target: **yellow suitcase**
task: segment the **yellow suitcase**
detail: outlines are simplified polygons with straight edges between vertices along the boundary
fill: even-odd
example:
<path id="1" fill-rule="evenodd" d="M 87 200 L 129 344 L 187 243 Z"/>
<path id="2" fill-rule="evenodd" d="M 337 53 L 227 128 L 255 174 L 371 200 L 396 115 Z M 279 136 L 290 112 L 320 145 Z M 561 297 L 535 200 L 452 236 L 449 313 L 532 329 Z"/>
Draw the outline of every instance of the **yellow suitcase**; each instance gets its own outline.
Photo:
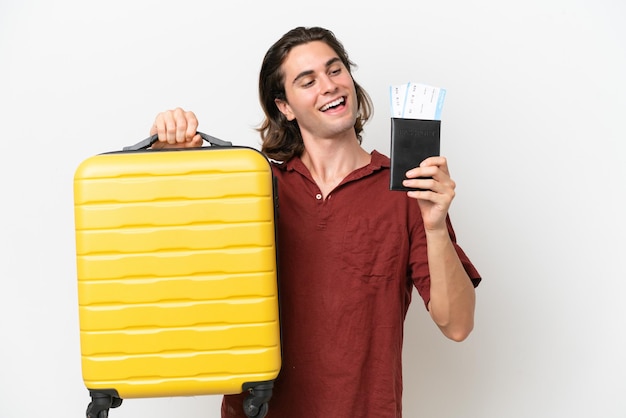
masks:
<path id="1" fill-rule="evenodd" d="M 88 158 L 79 165 L 74 176 L 75 225 L 80 335 L 83 380 L 92 397 L 86 413 L 88 418 L 103 418 L 126 398 L 185 396 L 250 392 L 242 408 L 248 417 L 265 417 L 274 381 L 280 369 L 281 357 L 275 234 L 277 195 L 269 161 L 256 149 L 241 147 L 201 134 L 212 145 L 190 150 L 154 150 L 146 149 L 157 137 L 152 137 L 122 151 L 101 154 Z"/>

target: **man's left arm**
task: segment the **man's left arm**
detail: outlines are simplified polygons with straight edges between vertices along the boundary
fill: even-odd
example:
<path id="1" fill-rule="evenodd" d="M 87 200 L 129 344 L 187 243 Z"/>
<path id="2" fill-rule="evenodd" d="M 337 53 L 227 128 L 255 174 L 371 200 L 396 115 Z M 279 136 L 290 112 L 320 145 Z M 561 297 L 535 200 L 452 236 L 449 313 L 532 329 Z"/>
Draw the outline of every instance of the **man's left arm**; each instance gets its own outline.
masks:
<path id="1" fill-rule="evenodd" d="M 430 299 L 428 307 L 431 316 L 445 336 L 455 341 L 461 341 L 467 338 L 474 326 L 475 294 L 474 286 L 462 264 L 451 240 L 448 230 L 426 231 L 428 260 L 430 273 Z"/>
<path id="2" fill-rule="evenodd" d="M 408 196 L 418 200 L 425 231 L 430 278 L 430 299 L 428 307 L 431 316 L 445 336 L 455 341 L 462 341 L 471 333 L 474 324 L 475 296 L 474 286 L 463 266 L 451 238 L 447 223 L 448 211 L 455 196 L 456 183 L 450 177 L 446 157 L 429 157 L 418 166 L 406 173 L 408 180 L 403 181 L 405 186 L 417 189 L 407 192 Z"/>

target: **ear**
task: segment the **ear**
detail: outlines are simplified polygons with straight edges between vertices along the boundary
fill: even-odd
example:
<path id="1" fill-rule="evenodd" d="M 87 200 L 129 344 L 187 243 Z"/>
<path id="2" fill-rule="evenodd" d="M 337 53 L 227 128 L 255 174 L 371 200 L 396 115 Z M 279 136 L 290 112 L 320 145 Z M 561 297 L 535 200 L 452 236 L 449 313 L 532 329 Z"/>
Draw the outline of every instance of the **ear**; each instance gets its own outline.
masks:
<path id="1" fill-rule="evenodd" d="M 275 99 L 274 101 L 276 105 L 279 110 L 287 119 L 287 120 L 291 121 L 295 119 L 295 116 L 292 111 L 288 103 L 280 99 Z"/>

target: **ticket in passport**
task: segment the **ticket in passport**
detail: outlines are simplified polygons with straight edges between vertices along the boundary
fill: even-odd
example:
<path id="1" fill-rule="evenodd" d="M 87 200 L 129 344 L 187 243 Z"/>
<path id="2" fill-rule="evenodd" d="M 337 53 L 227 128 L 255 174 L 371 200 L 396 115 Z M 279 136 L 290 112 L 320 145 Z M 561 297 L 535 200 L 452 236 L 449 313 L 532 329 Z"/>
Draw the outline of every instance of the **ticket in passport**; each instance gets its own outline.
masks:
<path id="1" fill-rule="evenodd" d="M 393 118 L 417 119 L 426 120 L 441 120 L 441 116 L 446 93 L 445 88 L 436 87 L 420 83 L 409 82 L 405 84 L 390 86 L 391 114 Z"/>

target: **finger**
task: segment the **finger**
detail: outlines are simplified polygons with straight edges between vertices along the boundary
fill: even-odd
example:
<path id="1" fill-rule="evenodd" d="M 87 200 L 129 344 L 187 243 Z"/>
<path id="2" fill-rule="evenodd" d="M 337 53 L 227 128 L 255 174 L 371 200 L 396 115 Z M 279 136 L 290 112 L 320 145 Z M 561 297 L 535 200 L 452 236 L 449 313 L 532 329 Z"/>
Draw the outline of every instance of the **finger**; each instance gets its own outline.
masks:
<path id="1" fill-rule="evenodd" d="M 421 178 L 416 178 L 412 179 L 404 180 L 402 184 L 409 189 L 413 189 L 417 191 L 432 191 L 437 192 L 437 182 L 431 178 L 419 177 Z"/>
<path id="2" fill-rule="evenodd" d="M 197 141 L 196 134 L 197 136 L 198 121 L 194 113 L 190 111 L 185 111 L 184 116 L 186 121 L 186 125 L 187 125 L 185 134 L 186 138 L 192 141 Z"/>
<path id="3" fill-rule="evenodd" d="M 198 134 L 194 135 L 190 143 L 189 142 L 189 147 L 201 147 L 203 144 L 203 138 L 199 135 L 201 134 Z"/>
<path id="4" fill-rule="evenodd" d="M 187 128 L 187 120 L 185 116 L 185 111 L 179 107 L 179 108 L 174 109 L 173 113 L 173 117 L 175 125 L 174 129 L 175 131 L 175 143 L 181 143 L 186 142 L 187 136 L 186 138 Z"/>
<path id="5" fill-rule="evenodd" d="M 417 199 L 421 201 L 427 201 L 431 203 L 440 207 L 443 211 L 447 211 L 455 197 L 455 193 L 454 190 L 446 190 L 445 194 L 438 191 L 432 190 L 425 190 L 421 189 L 419 190 L 412 190 L 407 192 L 408 197 Z"/>
<path id="6" fill-rule="evenodd" d="M 444 157 L 435 156 L 437 157 L 429 157 L 422 161 L 419 166 L 414 168 L 410 170 L 405 174 L 410 178 L 428 175 L 425 173 L 432 173 L 434 169 L 439 169 L 444 172 L 448 173 L 447 159 Z"/>
<path id="7" fill-rule="evenodd" d="M 429 190 L 425 189 L 421 189 L 419 190 L 415 190 L 407 191 L 407 193 L 408 197 L 416 199 L 421 200 L 433 201 L 435 198 L 435 193 Z"/>
<path id="8" fill-rule="evenodd" d="M 196 135 L 195 135 L 189 140 L 183 143 L 178 143 L 173 147 L 180 148 L 197 148 L 202 146 L 203 145 L 203 141 L 202 137 L 198 134 Z"/>
<path id="9" fill-rule="evenodd" d="M 447 173 L 448 173 L 448 165 L 447 160 L 445 157 L 441 156 L 432 156 L 434 157 L 429 157 L 425 159 L 425 160 L 421 162 L 419 167 L 438 167 L 443 171 Z"/>
<path id="10" fill-rule="evenodd" d="M 421 178 L 429 178 L 434 176 L 439 170 L 437 166 L 420 166 L 410 170 L 405 173 L 406 178 L 412 179 Z"/>
<path id="11" fill-rule="evenodd" d="M 430 177 L 437 167 L 436 165 L 432 165 L 425 162 L 428 160 L 424 160 L 420 165 L 407 171 L 404 175 L 408 178 Z"/>
<path id="12" fill-rule="evenodd" d="M 403 181 L 403 186 L 413 189 L 427 190 L 436 193 L 454 197 L 456 187 L 456 183 L 449 176 L 441 174 L 441 171 L 439 176 L 435 173 L 432 177 L 424 177 L 409 179 Z"/>
<path id="13" fill-rule="evenodd" d="M 431 166 L 435 165 L 438 166 L 442 166 L 447 164 L 447 161 L 445 157 L 441 156 L 432 156 L 423 160 L 420 164 L 420 166 Z"/>
<path id="14" fill-rule="evenodd" d="M 158 130 L 157 126 L 157 122 L 155 118 L 155 121 L 150 129 L 150 134 L 148 135 L 152 136 L 156 134 L 157 134 Z"/>
<path id="15" fill-rule="evenodd" d="M 158 127 L 159 140 L 166 142 L 169 144 L 176 144 L 176 122 L 173 111 L 167 111 L 161 113 L 159 117 L 161 122 Z"/>
<path id="16" fill-rule="evenodd" d="M 158 136 L 159 141 L 166 141 L 166 134 L 164 117 L 163 112 L 158 114 L 150 130 L 150 136 L 157 134 Z"/>
<path id="17" fill-rule="evenodd" d="M 446 159 L 442 157 L 438 157 L 434 158 L 431 158 L 424 160 L 423 164 L 416 168 L 410 170 L 405 173 L 405 176 L 410 179 L 425 178 L 432 178 L 438 181 L 446 183 L 451 180 Z"/>

